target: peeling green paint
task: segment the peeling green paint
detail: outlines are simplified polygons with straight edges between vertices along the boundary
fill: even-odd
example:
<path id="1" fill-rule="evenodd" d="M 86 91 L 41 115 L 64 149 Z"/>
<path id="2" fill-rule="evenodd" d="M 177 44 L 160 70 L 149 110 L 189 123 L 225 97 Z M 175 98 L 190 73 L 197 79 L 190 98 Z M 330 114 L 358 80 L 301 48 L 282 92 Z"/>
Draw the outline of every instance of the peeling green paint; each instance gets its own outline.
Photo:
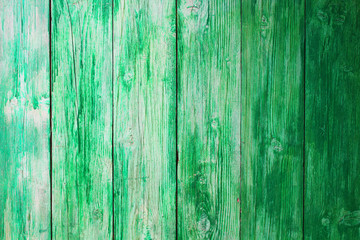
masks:
<path id="1" fill-rule="evenodd" d="M 303 170 L 304 118 L 304 57 L 303 53 L 304 39 L 304 1 L 243 1 L 242 13 L 242 90 L 241 139 L 242 143 L 241 154 L 241 235 L 242 239 L 302 239 L 303 201 Z"/>
<path id="2" fill-rule="evenodd" d="M 340 239 L 358 239 L 360 223 L 359 152 L 359 65 L 360 61 L 359 26 L 360 9 L 356 0 L 239 1 L 235 0 L 50 0 L 0 0 L 0 239 L 75 239 Z"/>
<path id="3" fill-rule="evenodd" d="M 49 97 L 49 31 L 48 27 L 49 15 L 49 5 L 45 0 L 11 1 L 0 0 L 0 7 L 0 239 L 50 239 L 50 233 L 50 149 L 49 108 L 50 104 Z"/>
<path id="4" fill-rule="evenodd" d="M 110 0 L 98 1 L 52 0 L 52 31 L 51 35 L 52 51 L 52 156 L 52 194 L 53 238 L 58 239 L 111 239 L 113 230 L 112 221 L 112 98 L 112 5 Z"/>
<path id="5" fill-rule="evenodd" d="M 360 138 L 359 106 L 360 98 L 359 92 L 360 88 L 360 44 L 359 40 L 360 34 L 360 9 L 358 1 L 321 0 L 321 1 L 307 1 L 306 45 L 306 140 L 305 205 L 305 239 L 360 239 L 359 227 L 360 221 L 360 188 L 359 184 L 360 162 L 359 142 Z"/>
<path id="6" fill-rule="evenodd" d="M 116 0 L 114 4 L 114 161 L 115 193 L 114 197 L 115 215 L 115 238 L 120 239 L 175 239 L 176 229 L 176 127 L 176 59 L 175 4 L 175 0 L 136 0 L 132 1 Z"/>
<path id="7" fill-rule="evenodd" d="M 177 2 L 178 8 L 178 149 L 179 154 L 178 171 L 178 239 L 239 239 L 240 229 L 240 89 L 241 80 L 240 67 L 241 31 L 240 1 L 233 0 L 199 1 L 182 0 Z"/>

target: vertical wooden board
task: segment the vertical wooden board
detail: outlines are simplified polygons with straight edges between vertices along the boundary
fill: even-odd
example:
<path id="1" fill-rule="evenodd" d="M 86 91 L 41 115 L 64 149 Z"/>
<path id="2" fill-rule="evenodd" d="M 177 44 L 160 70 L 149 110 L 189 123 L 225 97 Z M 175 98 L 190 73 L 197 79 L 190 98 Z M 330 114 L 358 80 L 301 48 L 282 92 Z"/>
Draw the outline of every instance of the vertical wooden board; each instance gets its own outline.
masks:
<path id="1" fill-rule="evenodd" d="M 115 184 L 114 188 L 115 232 L 116 239 L 175 239 L 176 225 L 176 133 L 175 125 L 176 117 L 176 55 L 175 0 L 114 0 L 114 134 L 114 172 Z"/>
<path id="2" fill-rule="evenodd" d="M 234 0 L 197 1 L 187 0 L 178 0 L 178 7 L 178 149 L 179 153 L 178 172 L 178 239 L 239 239 L 240 227 L 240 84 L 241 13 L 240 1 Z"/>
<path id="3" fill-rule="evenodd" d="M 112 2 L 108 0 L 102 1 L 52 0 L 52 124 L 53 138 L 52 154 L 53 158 L 52 162 L 53 190 L 52 194 L 53 204 L 53 235 L 55 239 L 110 239 L 112 235 Z"/>
<path id="4" fill-rule="evenodd" d="M 359 227 L 360 223 L 360 150 L 359 146 L 360 136 L 360 110 L 359 106 L 360 100 L 360 41 L 360 8 L 359 1 L 322 0 L 320 1 L 306 1 L 306 129 L 306 159 L 305 232 L 306 239 L 360 239 Z"/>
<path id="5" fill-rule="evenodd" d="M 241 220 L 241 239 L 302 239 L 303 203 L 303 190 L 304 98 L 303 73 L 304 15 L 304 1 L 276 1 L 264 0 L 262 1 L 243 1 L 242 18 L 243 25 L 242 30 L 242 112 L 241 137 L 242 141 L 241 182 Z"/>
<path id="6" fill-rule="evenodd" d="M 49 37 L 48 25 L 49 21 L 49 2 L 44 0 L 12 1 L 0 0 L 0 239 L 50 239 L 50 186 L 49 167 L 50 163 L 49 126 Z"/>

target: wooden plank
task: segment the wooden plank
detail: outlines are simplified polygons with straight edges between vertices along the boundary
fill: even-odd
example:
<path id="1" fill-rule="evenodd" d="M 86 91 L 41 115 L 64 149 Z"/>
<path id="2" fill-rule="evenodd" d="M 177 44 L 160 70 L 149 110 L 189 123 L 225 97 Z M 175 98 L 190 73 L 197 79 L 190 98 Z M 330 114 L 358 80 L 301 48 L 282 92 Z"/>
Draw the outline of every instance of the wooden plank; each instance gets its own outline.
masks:
<path id="1" fill-rule="evenodd" d="M 359 239 L 360 209 L 360 152 L 359 144 L 360 138 L 360 110 L 359 106 L 360 100 L 360 41 L 360 8 L 359 1 L 354 0 L 344 1 L 334 0 L 306 1 L 306 106 L 306 162 L 305 235 L 306 239 Z"/>
<path id="2" fill-rule="evenodd" d="M 110 239 L 112 235 L 112 4 L 111 0 L 98 1 L 94 0 L 83 1 L 73 0 L 52 0 L 52 93 L 53 169 L 52 173 L 53 179 L 53 236 L 57 239 Z"/>
<path id="3" fill-rule="evenodd" d="M 114 134 L 114 166 L 115 188 L 114 192 L 115 228 L 115 239 L 175 239 L 176 225 L 176 133 L 175 125 L 176 117 L 176 69 L 175 0 L 114 0 Z"/>
<path id="4" fill-rule="evenodd" d="M 242 211 L 241 220 L 241 239 L 302 239 L 303 191 L 303 173 L 304 99 L 303 76 L 304 1 L 278 1 L 265 0 L 261 1 L 243 1 L 242 54 L 242 128 L 241 193 Z"/>
<path id="5" fill-rule="evenodd" d="M 202 1 L 182 0 L 178 2 L 178 149 L 179 153 L 178 172 L 178 239 L 239 239 L 240 219 L 240 79 L 241 14 L 240 1 L 234 0 L 206 0 Z"/>
<path id="6" fill-rule="evenodd" d="M 49 2 L 44 0 L 12 1 L 0 0 L 0 239 L 50 239 L 50 179 L 49 175 L 50 157 L 50 151 L 49 138 L 50 134 L 49 123 L 49 31 L 48 27 L 49 17 Z"/>

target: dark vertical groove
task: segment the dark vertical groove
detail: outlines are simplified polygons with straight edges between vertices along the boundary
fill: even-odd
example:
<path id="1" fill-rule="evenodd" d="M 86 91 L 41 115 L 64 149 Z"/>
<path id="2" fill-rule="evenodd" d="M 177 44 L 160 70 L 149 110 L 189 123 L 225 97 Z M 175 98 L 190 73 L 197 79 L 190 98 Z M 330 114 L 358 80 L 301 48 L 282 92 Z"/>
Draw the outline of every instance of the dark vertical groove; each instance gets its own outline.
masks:
<path id="1" fill-rule="evenodd" d="M 114 205 L 115 192 L 114 169 L 114 120 L 114 0 L 112 0 L 112 27 L 111 25 L 112 31 L 112 236 L 113 240 L 115 240 L 115 208 L 114 210 L 115 203 Z"/>
<path id="2" fill-rule="evenodd" d="M 176 131 L 175 132 L 176 138 L 175 143 L 176 141 L 176 190 L 175 194 L 176 214 L 176 239 L 178 239 L 178 164 L 179 160 L 178 145 L 178 88 L 178 39 L 178 0 L 175 0 L 175 9 L 176 17 L 175 21 L 176 27 L 175 25 L 176 33 L 176 78 L 176 89 L 176 95 L 175 124 Z"/>
<path id="3" fill-rule="evenodd" d="M 52 230 L 53 226 L 52 201 L 52 17 L 51 12 L 52 14 L 51 8 L 52 6 L 51 1 L 53 0 L 49 0 L 49 89 L 50 107 L 49 111 L 50 137 L 49 141 L 50 149 L 50 174 L 49 172 L 50 178 L 50 239 L 53 239 L 53 234 Z"/>
<path id="4" fill-rule="evenodd" d="M 239 223 L 239 239 L 241 239 L 241 216 L 242 218 L 241 212 L 242 204 L 242 200 L 241 195 L 242 197 L 241 191 L 242 187 L 241 180 L 242 177 L 241 172 L 241 162 L 242 144 L 241 146 L 242 140 L 242 118 L 241 120 L 242 114 L 242 88 L 242 66 L 243 68 L 242 64 L 243 40 L 242 36 L 243 22 L 243 1 L 241 0 L 240 3 L 240 50 L 240 90 L 239 94 L 240 106 L 240 141 L 239 143 L 240 151 L 239 155 L 240 154 L 239 158 L 240 162 L 239 167 L 240 165 L 239 173 L 240 171 L 240 189 L 239 198 L 240 204 Z"/>
<path id="5" fill-rule="evenodd" d="M 303 77 L 304 75 L 303 82 L 303 102 L 304 106 L 303 119 L 303 166 L 303 216 L 302 223 L 303 239 L 305 239 L 305 186 L 306 180 L 305 176 L 306 168 L 305 170 L 306 146 L 305 147 L 306 141 L 305 142 L 306 133 L 306 107 L 305 103 L 306 97 L 306 0 L 304 0 L 304 37 L 303 42 L 304 40 L 303 55 L 303 65 L 304 63 L 303 70 Z"/>

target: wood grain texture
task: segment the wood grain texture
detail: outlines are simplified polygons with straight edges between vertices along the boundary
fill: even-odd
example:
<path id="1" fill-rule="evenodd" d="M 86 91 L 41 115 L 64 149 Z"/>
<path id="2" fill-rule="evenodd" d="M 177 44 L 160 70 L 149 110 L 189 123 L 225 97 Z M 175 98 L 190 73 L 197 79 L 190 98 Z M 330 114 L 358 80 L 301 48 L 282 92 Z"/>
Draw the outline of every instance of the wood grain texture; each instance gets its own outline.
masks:
<path id="1" fill-rule="evenodd" d="M 360 107 L 360 68 L 360 8 L 359 1 L 322 0 L 320 1 L 307 1 L 306 6 L 307 23 L 306 28 L 306 156 L 305 235 L 306 239 L 360 239 L 359 227 L 360 223 L 360 150 L 359 146 L 360 138 Z"/>
<path id="2" fill-rule="evenodd" d="M 241 235 L 242 239 L 302 239 L 303 191 L 303 171 L 304 99 L 303 76 L 304 1 L 243 1 L 242 18 L 243 23 L 242 34 L 242 114 L 241 136 L 242 142 L 241 181 Z"/>
<path id="3" fill-rule="evenodd" d="M 50 239 L 50 185 L 49 168 L 50 164 L 49 125 L 49 88 L 50 84 L 49 71 L 49 4 L 46 0 L 12 1 L 0 0 L 0 239 Z"/>
<path id="4" fill-rule="evenodd" d="M 178 7 L 178 149 L 179 153 L 178 172 L 178 239 L 239 239 L 240 221 L 240 81 L 240 46 L 241 16 L 240 1 L 232 0 L 199 1 L 185 0 L 178 0 Z"/>
<path id="5" fill-rule="evenodd" d="M 53 235 L 55 239 L 110 239 L 112 235 L 112 2 L 108 0 L 100 1 L 52 0 L 52 118 L 53 144 L 52 148 L 53 204 Z"/>
<path id="6" fill-rule="evenodd" d="M 114 199 L 115 209 L 115 239 L 175 239 L 176 229 L 176 213 L 175 209 L 176 197 L 176 131 L 175 127 L 176 113 L 176 69 L 175 0 L 114 0 L 114 7 L 114 163 L 115 191 Z"/>

